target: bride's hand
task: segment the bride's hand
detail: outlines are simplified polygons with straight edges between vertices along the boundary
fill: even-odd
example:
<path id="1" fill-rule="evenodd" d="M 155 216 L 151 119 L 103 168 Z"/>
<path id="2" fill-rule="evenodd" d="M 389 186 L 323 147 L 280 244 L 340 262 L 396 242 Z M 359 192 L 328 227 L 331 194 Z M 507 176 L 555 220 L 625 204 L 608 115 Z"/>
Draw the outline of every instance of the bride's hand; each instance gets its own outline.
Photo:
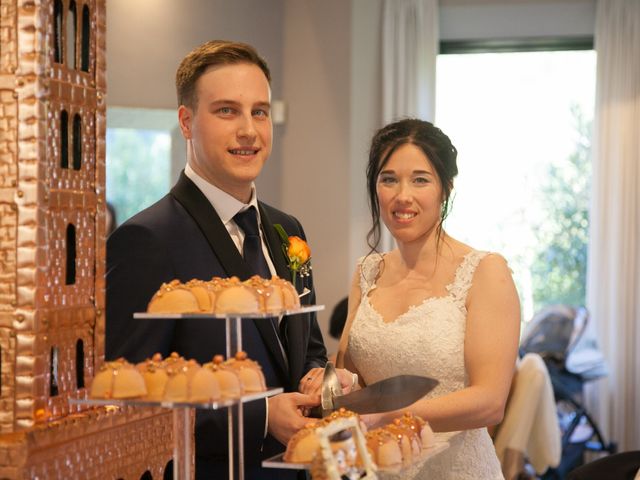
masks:
<path id="1" fill-rule="evenodd" d="M 342 388 L 343 394 L 346 394 L 358 389 L 359 388 L 358 381 L 358 375 L 346 369 L 338 368 L 336 372 Z"/>
<path id="2" fill-rule="evenodd" d="M 322 385 L 324 374 L 324 368 L 313 368 L 304 376 L 302 378 L 299 384 L 299 392 L 306 394 L 320 394 L 322 389 Z M 359 388 L 358 383 L 358 378 L 357 374 L 353 373 L 346 369 L 339 368 L 335 370 L 340 383 L 344 395 Z"/>

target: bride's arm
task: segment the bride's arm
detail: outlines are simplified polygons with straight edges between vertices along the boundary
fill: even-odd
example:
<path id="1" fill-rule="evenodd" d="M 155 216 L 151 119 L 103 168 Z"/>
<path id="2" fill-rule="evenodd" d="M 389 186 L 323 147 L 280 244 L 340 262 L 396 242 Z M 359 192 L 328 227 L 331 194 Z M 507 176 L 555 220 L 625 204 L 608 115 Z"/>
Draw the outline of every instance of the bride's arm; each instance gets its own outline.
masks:
<path id="1" fill-rule="evenodd" d="M 359 264 L 355 270 L 348 299 L 348 308 L 347 319 L 340 339 L 336 362 L 336 367 L 345 368 L 354 373 L 359 373 L 350 359 L 349 352 L 347 351 L 349 334 L 354 318 L 359 306 L 361 298 L 361 292 L 359 284 L 361 273 L 361 268 Z"/>
<path id="2" fill-rule="evenodd" d="M 435 431 L 450 431 L 476 428 L 495 424 L 501 421 L 515 368 L 519 341 L 520 313 L 519 300 L 511 274 L 505 260 L 500 255 L 490 255 L 481 261 L 474 275 L 473 283 L 467 298 L 467 314 L 464 353 L 465 365 L 469 380 L 469 386 L 461 390 L 436 398 L 420 400 L 409 407 L 412 412 L 428 420 Z M 402 413 L 397 411 L 363 417 L 366 423 L 372 426 L 386 424 Z"/>
<path id="3" fill-rule="evenodd" d="M 357 265 L 351 287 L 348 300 L 347 317 L 341 336 L 335 364 L 337 368 L 336 373 L 340 381 L 344 393 L 348 393 L 353 389 L 358 387 L 355 383 L 353 373 L 359 373 L 351 361 L 346 351 L 348 344 L 348 335 L 356 312 L 360 302 L 360 290 L 359 285 L 360 265 Z M 300 380 L 299 387 L 299 392 L 307 394 L 318 395 L 322 392 L 323 368 L 316 368 L 311 370 Z M 358 374 L 358 382 L 361 383 L 361 378 Z"/>

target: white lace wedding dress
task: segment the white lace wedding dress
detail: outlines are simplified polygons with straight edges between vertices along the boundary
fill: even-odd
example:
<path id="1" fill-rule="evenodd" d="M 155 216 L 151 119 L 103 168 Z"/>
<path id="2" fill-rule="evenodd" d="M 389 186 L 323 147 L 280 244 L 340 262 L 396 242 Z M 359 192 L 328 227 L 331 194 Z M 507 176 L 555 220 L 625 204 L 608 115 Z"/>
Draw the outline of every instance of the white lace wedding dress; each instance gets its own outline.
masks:
<path id="1" fill-rule="evenodd" d="M 348 346 L 349 355 L 366 383 L 370 384 L 386 378 L 402 374 L 411 374 L 427 376 L 438 379 L 440 383 L 427 397 L 436 397 L 462 389 L 468 384 L 464 363 L 464 341 L 466 321 L 465 297 L 471 285 L 474 271 L 486 252 L 471 251 L 464 258 L 456 272 L 454 281 L 447 286 L 448 296 L 429 298 L 419 305 L 413 307 L 390 323 L 385 323 L 382 317 L 369 302 L 368 293 L 376 288 L 375 281 L 378 274 L 381 255 L 370 255 L 361 261 L 361 302 L 351 329 Z M 399 473 L 397 478 L 432 479 L 436 480 L 447 479 L 503 479 L 499 462 L 486 428 L 461 431 L 450 439 L 450 448 L 425 462 L 421 467 Z"/>

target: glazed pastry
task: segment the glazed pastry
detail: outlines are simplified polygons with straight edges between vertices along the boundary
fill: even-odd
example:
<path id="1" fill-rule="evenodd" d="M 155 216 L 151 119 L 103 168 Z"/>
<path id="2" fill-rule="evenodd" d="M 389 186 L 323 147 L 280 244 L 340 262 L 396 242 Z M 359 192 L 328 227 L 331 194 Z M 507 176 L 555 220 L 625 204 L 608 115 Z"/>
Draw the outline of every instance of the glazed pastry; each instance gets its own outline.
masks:
<path id="1" fill-rule="evenodd" d="M 226 278 L 214 277 L 208 281 L 194 279 L 184 284 L 177 280 L 162 284 L 160 288 L 153 296 L 147 308 L 147 313 L 160 313 L 164 314 L 175 313 L 216 313 L 220 314 L 247 313 L 262 313 L 296 309 L 300 307 L 298 294 L 291 282 L 275 276 L 270 279 L 265 279 L 258 276 L 254 276 L 243 282 L 236 277 Z"/>
<path id="2" fill-rule="evenodd" d="M 120 399 L 135 398 L 145 396 L 147 392 L 143 376 L 133 365 L 122 358 L 114 361 L 106 362 L 101 366 L 99 371 L 93 379 L 89 395 L 93 398 L 114 399 Z"/>
<path id="3" fill-rule="evenodd" d="M 239 376 L 236 370 L 224 364 L 224 357 L 221 355 L 216 355 L 212 362 L 205 364 L 203 367 L 210 370 L 215 376 L 220 387 L 222 396 L 228 398 L 237 398 L 241 396 L 243 392 L 242 384 Z"/>
<path id="4" fill-rule="evenodd" d="M 266 385 L 265 378 L 260 365 L 255 361 L 248 358 L 246 352 L 240 351 L 236 353 L 235 358 L 227 360 L 224 364 L 236 370 L 240 379 L 244 393 L 253 393 L 266 391 Z"/>

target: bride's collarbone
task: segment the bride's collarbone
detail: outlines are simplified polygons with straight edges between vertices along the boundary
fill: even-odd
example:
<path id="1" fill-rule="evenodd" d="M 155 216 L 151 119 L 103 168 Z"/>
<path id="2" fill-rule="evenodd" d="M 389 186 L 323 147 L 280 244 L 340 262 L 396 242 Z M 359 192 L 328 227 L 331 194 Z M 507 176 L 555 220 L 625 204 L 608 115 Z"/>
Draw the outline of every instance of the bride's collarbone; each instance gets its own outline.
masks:
<path id="1" fill-rule="evenodd" d="M 404 314 L 410 310 L 426 302 L 427 300 L 446 296 L 447 292 L 445 287 L 431 285 L 427 283 L 417 284 L 409 284 L 405 282 L 398 282 L 400 283 L 385 285 L 379 285 L 369 293 L 369 301 L 376 311 L 380 313 L 386 321 L 396 318 Z"/>
<path id="2" fill-rule="evenodd" d="M 415 272 L 404 273 L 393 272 L 389 272 L 377 279 L 376 288 L 380 293 L 394 295 L 400 293 L 404 295 L 409 294 L 421 297 L 441 296 L 442 294 L 446 294 L 447 286 L 453 280 L 454 272 L 443 269 L 429 274 L 422 274 Z"/>

